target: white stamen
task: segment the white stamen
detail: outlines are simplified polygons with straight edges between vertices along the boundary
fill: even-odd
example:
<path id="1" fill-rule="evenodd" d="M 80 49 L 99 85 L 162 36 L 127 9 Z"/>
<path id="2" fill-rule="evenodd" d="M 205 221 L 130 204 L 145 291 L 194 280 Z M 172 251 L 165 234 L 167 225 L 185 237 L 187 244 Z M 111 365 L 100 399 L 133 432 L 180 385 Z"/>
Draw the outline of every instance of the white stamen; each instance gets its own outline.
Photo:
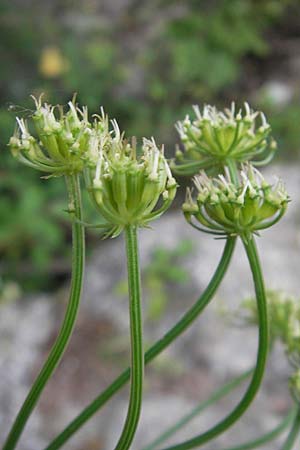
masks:
<path id="1" fill-rule="evenodd" d="M 262 120 L 262 125 L 263 129 L 267 129 L 269 126 L 269 124 L 268 124 L 265 116 L 263 112 L 260 112 L 261 122 Z"/>
<path id="2" fill-rule="evenodd" d="M 112 119 L 114 120 L 111 120 L 111 124 L 112 123 L 115 135 L 115 139 L 116 141 L 120 141 L 121 137 L 121 135 L 119 127 L 117 122 L 116 119 Z"/>
<path id="3" fill-rule="evenodd" d="M 153 159 L 152 168 L 150 176 L 150 179 L 155 180 L 157 177 L 158 173 L 158 167 L 159 157 L 160 155 L 158 150 L 154 150 L 154 155 Z"/>
<path id="4" fill-rule="evenodd" d="M 247 117 L 251 118 L 251 110 L 249 105 L 248 102 L 244 102 L 244 104 L 246 115 Z"/>
<path id="5" fill-rule="evenodd" d="M 231 106 L 231 113 L 233 118 L 234 118 L 235 112 L 235 103 L 236 102 L 232 101 Z"/>
<path id="6" fill-rule="evenodd" d="M 71 101 L 69 101 L 68 104 L 73 117 L 76 124 L 79 125 L 80 125 L 80 121 L 78 117 L 77 111 L 75 107 L 73 102 Z"/>
<path id="7" fill-rule="evenodd" d="M 193 109 L 198 120 L 202 120 L 202 117 L 199 106 L 197 105 L 193 105 Z"/>
<path id="8" fill-rule="evenodd" d="M 173 180 L 173 178 L 172 173 L 168 164 L 166 160 L 164 158 L 164 163 L 167 176 L 167 177 L 169 180 Z"/>

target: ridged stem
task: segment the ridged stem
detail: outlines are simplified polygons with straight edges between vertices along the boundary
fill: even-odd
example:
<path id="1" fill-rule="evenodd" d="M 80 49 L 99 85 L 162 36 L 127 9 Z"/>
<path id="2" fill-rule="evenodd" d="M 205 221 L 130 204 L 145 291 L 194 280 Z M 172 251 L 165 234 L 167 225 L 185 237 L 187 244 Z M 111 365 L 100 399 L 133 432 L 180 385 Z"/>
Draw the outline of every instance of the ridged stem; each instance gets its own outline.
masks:
<path id="1" fill-rule="evenodd" d="M 238 173 L 237 164 L 235 160 L 229 158 L 226 160 L 226 164 L 229 170 L 229 171 L 231 182 L 237 186 L 239 186 L 239 177 Z"/>
<path id="2" fill-rule="evenodd" d="M 165 448 L 164 450 L 185 450 L 201 446 L 224 432 L 228 429 L 242 416 L 254 399 L 259 388 L 264 374 L 268 351 L 268 323 L 266 299 L 264 284 L 259 260 L 254 239 L 252 235 L 241 236 L 245 248 L 253 278 L 255 289 L 258 313 L 259 329 L 259 337 L 258 350 L 256 364 L 252 379 L 242 399 L 229 415 L 209 430 L 193 438 L 176 445 Z"/>
<path id="3" fill-rule="evenodd" d="M 216 270 L 203 294 L 175 325 L 145 353 L 145 364 L 149 363 L 166 348 L 192 324 L 208 304 L 216 292 L 226 272 L 232 256 L 235 245 L 236 239 L 232 237 L 227 239 L 222 256 Z M 55 450 L 59 448 L 74 434 L 103 406 L 109 401 L 111 397 L 127 383 L 130 377 L 130 370 L 126 369 L 123 373 L 80 413 L 48 446 L 45 450 Z"/>
<path id="4" fill-rule="evenodd" d="M 82 218 L 81 198 L 79 180 L 79 174 L 66 177 L 69 196 L 69 206 L 74 210 L 74 215 L 78 220 L 73 220 L 72 227 L 72 276 L 70 292 L 68 304 L 63 323 L 55 342 L 46 361 L 36 379 L 19 412 L 11 429 L 4 445 L 3 450 L 13 450 L 16 446 L 27 422 L 45 386 L 55 370 L 63 355 L 73 330 L 79 307 L 83 279 L 85 246 L 84 237 L 84 228 L 79 222 Z"/>
<path id="5" fill-rule="evenodd" d="M 141 299 L 140 275 L 137 236 L 137 227 L 129 225 L 125 229 L 128 277 L 129 299 L 130 323 L 131 347 L 131 382 L 129 403 L 126 420 L 120 438 L 114 450 L 128 450 L 133 440 L 137 427 L 141 411 L 144 369 L 143 337 L 142 326 Z"/>
<path id="6" fill-rule="evenodd" d="M 294 420 L 293 425 L 282 448 L 282 450 L 291 450 L 293 449 L 300 432 L 300 407 L 298 407 L 298 410 Z"/>

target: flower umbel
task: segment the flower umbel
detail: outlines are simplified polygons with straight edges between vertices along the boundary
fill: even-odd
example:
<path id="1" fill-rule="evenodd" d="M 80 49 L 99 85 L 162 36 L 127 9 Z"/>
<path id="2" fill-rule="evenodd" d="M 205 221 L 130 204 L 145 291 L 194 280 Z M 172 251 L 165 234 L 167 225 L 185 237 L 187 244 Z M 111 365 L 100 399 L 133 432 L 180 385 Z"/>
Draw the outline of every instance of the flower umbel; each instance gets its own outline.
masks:
<path id="1" fill-rule="evenodd" d="M 187 221 L 194 226 L 192 219 L 195 218 L 201 225 L 201 230 L 207 232 L 218 235 L 245 235 L 250 232 L 257 232 L 273 225 L 281 218 L 285 211 L 289 201 L 289 197 L 284 186 L 279 179 L 275 185 L 269 184 L 263 177 L 257 169 L 250 165 L 245 165 L 240 173 L 239 185 L 232 184 L 227 168 L 225 168 L 225 176 L 220 175 L 216 178 L 210 178 L 203 172 L 198 176 L 194 176 L 194 183 L 198 193 L 195 203 L 192 197 L 192 192 L 188 189 L 185 203 L 183 205 L 183 211 Z"/>
<path id="2" fill-rule="evenodd" d="M 35 101 L 36 109 L 32 116 L 32 120 L 37 137 L 31 136 L 28 125 L 24 119 L 17 118 L 17 126 L 14 135 L 9 142 L 12 153 L 19 161 L 31 167 L 54 176 L 68 175 L 82 171 L 87 157 L 87 151 L 93 136 L 101 130 L 101 134 L 106 137 L 109 133 L 108 128 L 108 122 L 103 113 L 101 117 L 97 116 L 92 125 L 88 119 L 88 114 L 87 107 L 80 108 L 76 106 L 74 99 L 68 103 L 68 111 L 64 113 L 62 105 L 52 106 L 46 103 L 42 104 L 41 97 Z"/>
<path id="3" fill-rule="evenodd" d="M 233 102 L 230 109 L 222 111 L 218 111 L 214 106 L 206 105 L 201 113 L 199 106 L 194 106 L 194 110 L 196 117 L 193 121 L 188 115 L 183 121 L 177 122 L 176 127 L 184 147 L 183 153 L 178 147 L 172 167 L 176 173 L 184 175 L 193 175 L 201 169 L 205 169 L 225 166 L 228 159 L 232 160 L 239 163 L 249 161 L 257 157 L 262 158 L 257 161 L 252 161 L 254 165 L 263 165 L 270 161 L 276 148 L 276 143 L 270 136 L 271 128 L 266 119 L 263 113 L 251 110 L 247 102 L 244 105 L 244 114 L 241 109 L 237 111 Z"/>
<path id="4" fill-rule="evenodd" d="M 138 152 L 135 139 L 130 143 L 120 133 L 117 123 L 113 120 L 114 133 L 108 146 L 104 148 L 100 140 L 97 145 L 98 159 L 95 165 L 91 164 L 89 172 L 89 190 L 96 205 L 109 226 L 109 231 L 106 236 L 116 236 L 120 234 L 126 225 L 146 226 L 151 221 L 159 217 L 171 204 L 175 196 L 177 184 L 171 173 L 170 169 L 163 153 L 163 148 L 159 150 L 154 140 L 144 139 L 141 152 Z"/>

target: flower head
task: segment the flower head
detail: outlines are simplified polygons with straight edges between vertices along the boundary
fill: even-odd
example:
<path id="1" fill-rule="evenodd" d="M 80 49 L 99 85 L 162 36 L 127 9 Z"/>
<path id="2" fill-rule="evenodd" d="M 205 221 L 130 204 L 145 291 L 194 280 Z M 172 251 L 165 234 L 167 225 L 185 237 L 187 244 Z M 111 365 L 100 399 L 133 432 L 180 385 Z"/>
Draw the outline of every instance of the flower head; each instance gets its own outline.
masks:
<path id="1" fill-rule="evenodd" d="M 194 182 L 197 192 L 196 202 L 194 201 L 190 190 L 188 189 L 185 203 L 183 205 L 183 211 L 188 222 L 192 223 L 192 218 L 195 218 L 202 226 L 202 230 L 214 234 L 219 234 L 240 235 L 258 231 L 270 227 L 280 219 L 285 212 L 289 198 L 284 186 L 279 179 L 275 185 L 269 184 L 263 177 L 257 169 L 250 165 L 245 165 L 240 173 L 240 179 L 238 185 L 232 183 L 226 167 L 225 170 L 225 176 L 220 175 L 216 178 L 210 178 L 203 172 L 198 176 L 194 176 Z"/>
<path id="2" fill-rule="evenodd" d="M 183 121 L 179 121 L 176 125 L 177 130 L 184 147 L 184 152 L 178 149 L 176 153 L 176 157 L 172 167 L 178 174 L 187 175 L 192 175 L 196 173 L 201 169 L 213 168 L 218 166 L 222 167 L 226 165 L 226 160 L 231 159 L 237 162 L 245 162 L 264 155 L 263 159 L 257 162 L 258 166 L 268 162 L 273 155 L 276 148 L 276 144 L 274 140 L 269 137 L 271 129 L 263 113 L 256 112 L 250 109 L 247 102 L 244 106 L 244 114 L 241 109 L 236 111 L 234 102 L 230 108 L 223 111 L 218 111 L 214 106 L 206 105 L 201 113 L 199 106 L 194 106 L 194 110 L 196 117 L 192 121 L 188 115 Z"/>
<path id="3" fill-rule="evenodd" d="M 106 235 L 116 236 L 121 233 L 126 225 L 146 226 L 149 222 L 158 217 L 169 207 L 175 196 L 177 184 L 171 173 L 170 169 L 163 153 L 163 148 L 159 149 L 154 140 L 144 139 L 141 152 L 137 147 L 134 139 L 129 143 L 120 132 L 116 121 L 112 121 L 114 129 L 107 147 L 101 139 L 95 139 L 95 147 L 88 150 L 98 157 L 90 164 L 89 175 L 89 190 L 95 204 L 108 224 L 110 232 Z"/>
<path id="4" fill-rule="evenodd" d="M 96 135 L 102 134 L 102 139 L 109 135 L 107 118 L 104 115 L 96 117 L 93 123 L 89 123 L 87 107 L 80 108 L 76 105 L 74 100 L 69 102 L 67 112 L 64 111 L 62 106 L 52 106 L 46 103 L 42 104 L 41 96 L 38 100 L 34 99 L 36 108 L 32 116 L 32 120 L 35 130 L 36 138 L 30 133 L 28 125 L 24 119 L 17 118 L 17 126 L 14 134 L 9 141 L 9 145 L 14 156 L 23 163 L 40 171 L 47 173 L 51 176 L 60 176 L 82 171 L 87 157 L 87 151 Z"/>

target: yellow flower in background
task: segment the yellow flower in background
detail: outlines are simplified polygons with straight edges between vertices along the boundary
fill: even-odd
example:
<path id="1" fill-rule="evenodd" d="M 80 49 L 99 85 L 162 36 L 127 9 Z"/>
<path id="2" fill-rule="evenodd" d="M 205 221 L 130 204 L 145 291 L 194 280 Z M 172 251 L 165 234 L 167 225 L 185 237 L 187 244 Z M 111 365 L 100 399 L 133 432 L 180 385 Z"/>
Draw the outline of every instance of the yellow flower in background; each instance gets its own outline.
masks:
<path id="1" fill-rule="evenodd" d="M 58 77 L 67 70 L 69 65 L 67 59 L 63 55 L 59 48 L 52 46 L 48 46 L 43 49 L 41 55 L 39 62 L 39 70 L 42 75 L 47 78 L 54 78 Z"/>

